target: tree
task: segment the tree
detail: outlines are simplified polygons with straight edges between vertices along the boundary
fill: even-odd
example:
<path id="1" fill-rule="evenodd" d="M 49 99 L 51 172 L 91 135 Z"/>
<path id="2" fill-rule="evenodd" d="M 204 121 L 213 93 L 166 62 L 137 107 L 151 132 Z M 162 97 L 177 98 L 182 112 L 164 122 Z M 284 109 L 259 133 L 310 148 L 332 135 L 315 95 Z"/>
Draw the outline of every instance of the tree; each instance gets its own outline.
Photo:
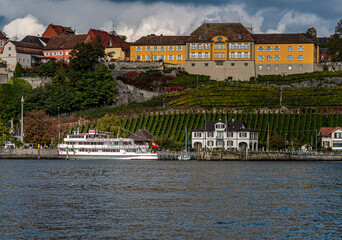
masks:
<path id="1" fill-rule="evenodd" d="M 38 75 L 42 77 L 51 77 L 55 76 L 56 73 L 58 69 L 58 64 L 54 61 L 49 61 L 49 62 L 41 64 L 40 65 L 38 68 Z"/>
<path id="2" fill-rule="evenodd" d="M 110 135 L 116 137 L 119 132 L 119 130 L 121 127 L 121 123 L 120 118 L 114 115 L 106 114 L 105 116 L 99 119 L 98 119 L 97 123 L 97 127 L 96 127 L 98 131 L 110 132 L 111 133 Z"/>
<path id="3" fill-rule="evenodd" d="M 342 18 L 337 24 L 335 28 L 335 33 L 340 34 L 338 35 L 342 35 Z"/>
<path id="4" fill-rule="evenodd" d="M 24 119 L 24 138 L 26 142 L 39 143 L 49 144 L 54 137 L 55 139 L 58 133 L 57 124 L 56 120 L 54 120 L 47 115 L 44 111 L 40 110 L 35 110 L 27 113 L 25 118 Z"/>
<path id="5" fill-rule="evenodd" d="M 328 49 L 327 53 L 332 60 L 334 62 L 338 61 L 342 61 L 342 18 L 337 24 L 337 25 L 335 28 L 335 32 L 331 37 L 328 43 Z"/>
<path id="6" fill-rule="evenodd" d="M 271 149 L 281 149 L 285 148 L 285 138 L 281 136 L 277 133 L 271 137 L 270 141 L 270 145 Z"/>
<path id="7" fill-rule="evenodd" d="M 17 63 L 15 68 L 14 77 L 21 77 L 24 71 L 24 70 L 21 64 L 19 63 Z"/>
<path id="8" fill-rule="evenodd" d="M 305 33 L 311 37 L 311 38 L 316 39 L 317 37 L 317 32 L 315 28 L 313 27 L 309 28 L 308 28 Z"/>
<path id="9" fill-rule="evenodd" d="M 94 69 L 96 64 L 100 62 L 98 61 L 105 56 L 105 53 L 102 41 L 100 37 L 96 37 L 95 39 L 90 42 L 86 43 L 83 42 L 76 45 L 76 46 L 71 52 L 70 68 L 74 71 L 79 71 L 83 72 L 87 71 L 92 70 Z"/>

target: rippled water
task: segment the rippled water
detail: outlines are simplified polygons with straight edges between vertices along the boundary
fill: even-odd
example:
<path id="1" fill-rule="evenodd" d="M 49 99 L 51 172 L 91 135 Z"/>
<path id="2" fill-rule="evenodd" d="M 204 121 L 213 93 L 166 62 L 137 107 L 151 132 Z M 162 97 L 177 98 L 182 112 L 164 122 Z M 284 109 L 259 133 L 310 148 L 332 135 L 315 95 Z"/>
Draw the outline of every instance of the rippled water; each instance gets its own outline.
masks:
<path id="1" fill-rule="evenodd" d="M 342 238 L 342 163 L 316 162 L 236 162 L 118 161 L 103 160 L 75 161 L 0 160 L 0 239 L 229 239 L 300 239 L 335 239 Z"/>

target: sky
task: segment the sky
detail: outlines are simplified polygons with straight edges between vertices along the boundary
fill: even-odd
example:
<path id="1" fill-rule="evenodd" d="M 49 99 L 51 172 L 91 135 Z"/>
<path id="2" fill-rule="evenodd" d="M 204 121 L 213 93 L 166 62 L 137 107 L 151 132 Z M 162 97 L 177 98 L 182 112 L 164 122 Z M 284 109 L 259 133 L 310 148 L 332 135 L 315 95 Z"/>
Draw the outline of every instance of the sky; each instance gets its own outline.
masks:
<path id="1" fill-rule="evenodd" d="M 167 1 L 147 0 L 140 1 L 120 0 L 0 0 L 0 28 L 12 39 L 20 40 L 27 35 L 42 35 L 49 23 L 71 27 L 78 33 L 87 33 L 90 28 L 109 31 L 114 30 L 121 35 L 126 35 L 129 41 L 135 41 L 147 34 L 180 35 L 188 35 L 204 22 L 240 22 L 246 27 L 254 26 L 253 33 L 292 33 L 305 32 L 309 27 L 314 27 L 320 37 L 331 36 L 337 23 L 342 17 L 342 0 L 216 0 L 171 0 Z"/>

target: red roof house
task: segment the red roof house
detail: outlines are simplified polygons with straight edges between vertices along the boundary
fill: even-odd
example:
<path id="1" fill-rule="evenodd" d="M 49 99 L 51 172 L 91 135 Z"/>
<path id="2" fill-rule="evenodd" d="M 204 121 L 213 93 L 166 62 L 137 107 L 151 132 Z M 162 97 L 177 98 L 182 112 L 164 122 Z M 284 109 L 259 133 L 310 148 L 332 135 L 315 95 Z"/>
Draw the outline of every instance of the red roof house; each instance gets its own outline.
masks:
<path id="1" fill-rule="evenodd" d="M 62 36 L 71 35 L 75 35 L 75 31 L 70 27 L 66 27 L 58 25 L 50 24 L 45 31 L 42 36 L 44 38 L 51 38 L 55 36 Z"/>

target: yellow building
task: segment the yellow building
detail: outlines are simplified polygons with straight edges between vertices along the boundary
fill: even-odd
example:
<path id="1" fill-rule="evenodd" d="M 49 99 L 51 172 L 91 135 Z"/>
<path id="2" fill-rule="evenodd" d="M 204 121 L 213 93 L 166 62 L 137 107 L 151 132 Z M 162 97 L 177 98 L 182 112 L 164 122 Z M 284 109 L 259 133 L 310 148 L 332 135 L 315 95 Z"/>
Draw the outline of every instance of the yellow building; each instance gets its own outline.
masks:
<path id="1" fill-rule="evenodd" d="M 181 65 L 185 64 L 186 49 L 186 45 L 185 43 L 188 36 L 167 36 L 159 35 L 161 36 L 152 35 L 142 37 L 137 41 L 131 45 L 130 50 L 130 61 L 153 62 L 158 61 L 162 61 L 166 63 L 171 64 Z"/>
<path id="2" fill-rule="evenodd" d="M 219 80 L 248 80 L 259 75 L 286 74 L 291 74 L 309 72 L 315 71 L 315 65 L 319 60 L 319 48 L 315 41 L 305 34 L 252 34 L 240 23 L 204 23 L 187 36 L 158 36 L 154 35 L 144 36 L 130 46 L 130 61 L 138 61 L 145 62 L 162 61 L 169 64 L 175 64 L 182 65 L 187 72 L 194 74 L 198 74 L 209 75 L 212 79 Z"/>
<path id="3" fill-rule="evenodd" d="M 254 48 L 255 55 L 256 75 L 288 74 L 302 73 L 307 72 L 313 72 L 316 64 L 319 60 L 319 48 L 315 41 L 304 34 L 298 33 L 300 34 L 253 34 L 253 38 L 255 41 L 255 50 Z"/>

